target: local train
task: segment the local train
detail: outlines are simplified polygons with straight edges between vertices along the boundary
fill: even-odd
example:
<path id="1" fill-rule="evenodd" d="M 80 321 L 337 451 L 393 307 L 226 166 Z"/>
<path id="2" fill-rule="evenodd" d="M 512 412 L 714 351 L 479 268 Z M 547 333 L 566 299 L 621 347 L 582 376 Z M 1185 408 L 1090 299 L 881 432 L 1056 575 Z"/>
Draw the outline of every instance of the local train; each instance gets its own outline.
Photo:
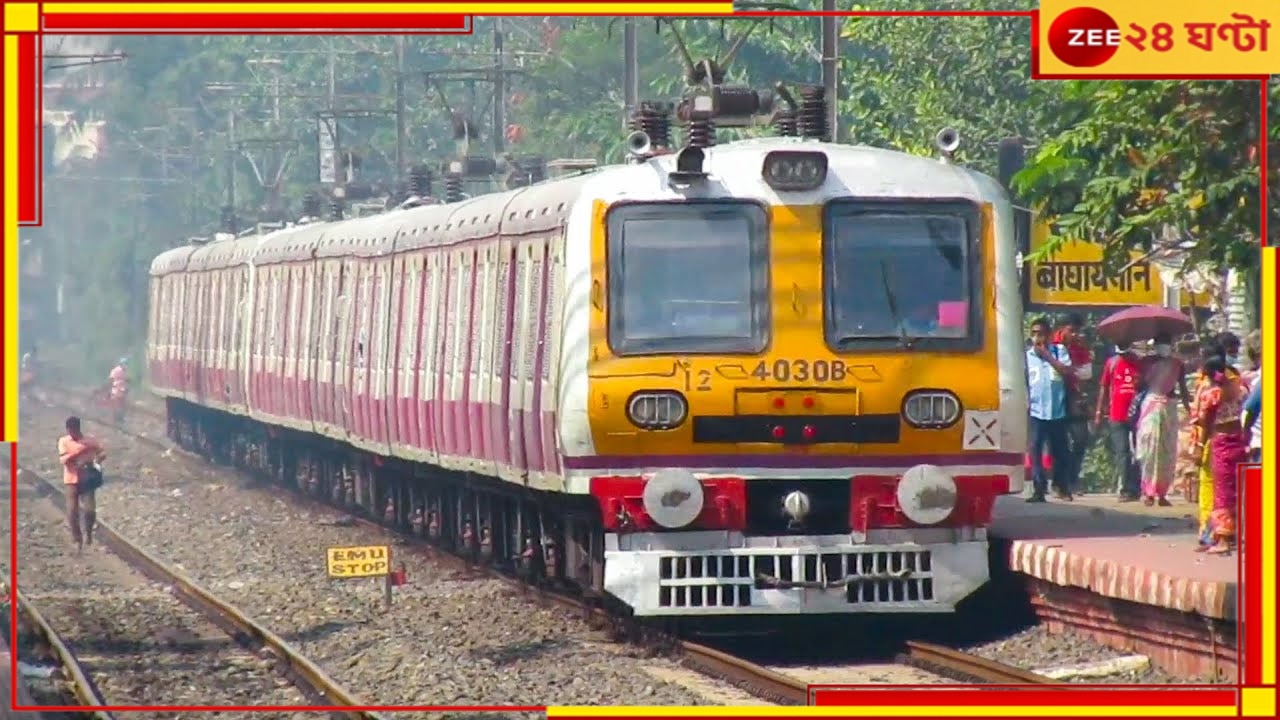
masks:
<path id="1" fill-rule="evenodd" d="M 629 162 L 454 202 L 403 207 L 367 217 L 298 223 L 281 229 L 171 249 L 151 264 L 148 375 L 153 391 L 167 398 L 171 436 L 218 459 L 246 466 L 396 528 L 625 606 L 638 617 L 948 612 L 989 580 L 987 530 L 996 498 L 1023 489 L 1027 399 L 1014 207 L 998 180 L 942 159 L 792 137 L 772 137 L 635 157 Z"/>

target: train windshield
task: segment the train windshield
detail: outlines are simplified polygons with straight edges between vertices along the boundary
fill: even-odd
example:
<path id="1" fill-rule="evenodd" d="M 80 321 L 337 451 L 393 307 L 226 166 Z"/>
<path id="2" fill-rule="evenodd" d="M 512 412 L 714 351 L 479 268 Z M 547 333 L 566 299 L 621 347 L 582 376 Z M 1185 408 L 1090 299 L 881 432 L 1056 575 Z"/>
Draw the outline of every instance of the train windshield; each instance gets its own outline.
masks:
<path id="1" fill-rule="evenodd" d="M 972 206 L 956 203 L 841 203 L 828 206 L 824 242 L 826 331 L 828 343 L 835 349 L 853 349 L 890 344 L 948 348 L 971 345 L 975 327 L 973 297 L 977 221 Z"/>
<path id="2" fill-rule="evenodd" d="M 714 353 L 760 352 L 766 344 L 768 306 L 767 217 L 759 205 L 739 202 L 679 203 L 630 204 L 616 208 L 608 215 L 609 338 L 612 349 L 619 355 L 665 352 Z"/>

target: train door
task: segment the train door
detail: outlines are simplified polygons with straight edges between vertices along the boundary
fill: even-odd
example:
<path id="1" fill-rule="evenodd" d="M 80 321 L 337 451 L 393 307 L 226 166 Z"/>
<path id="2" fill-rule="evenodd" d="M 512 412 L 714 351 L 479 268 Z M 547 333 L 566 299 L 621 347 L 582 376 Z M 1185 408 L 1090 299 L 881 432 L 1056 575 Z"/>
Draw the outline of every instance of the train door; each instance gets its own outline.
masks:
<path id="1" fill-rule="evenodd" d="M 234 289 L 233 304 L 234 309 L 229 372 L 233 403 L 242 412 L 248 412 L 248 402 L 247 371 L 249 361 L 252 312 L 250 280 L 248 270 L 244 265 L 237 265 L 232 273 L 231 282 Z"/>
<path id="2" fill-rule="evenodd" d="M 511 351 L 510 372 L 512 380 L 508 393 L 507 441 L 510 449 L 510 464 L 522 478 L 528 469 L 525 445 L 526 395 L 531 396 L 531 388 L 526 390 L 526 383 L 531 382 L 534 335 L 531 307 L 532 303 L 532 259 L 533 245 L 529 243 L 518 243 L 514 249 L 513 298 L 510 343 Z"/>
<path id="3" fill-rule="evenodd" d="M 399 314 L 397 305 L 398 295 L 392 292 L 392 255 L 383 255 L 374 261 L 374 280 L 370 345 L 370 376 L 368 382 L 366 406 L 371 437 L 389 454 L 390 439 L 388 397 L 392 369 L 391 351 Z"/>
<path id="4" fill-rule="evenodd" d="M 316 418 L 315 399 L 316 367 L 320 352 L 319 329 L 323 320 L 316 312 L 316 298 L 317 276 L 320 272 L 320 265 L 314 260 L 306 260 L 298 264 L 298 271 L 303 279 L 302 285 L 302 321 L 298 330 L 298 379 L 294 390 L 298 397 L 298 417 L 311 429 L 315 429 Z"/>
<path id="5" fill-rule="evenodd" d="M 438 353 L 439 361 L 436 365 L 435 428 L 437 447 L 441 455 L 453 458 L 458 456 L 453 408 L 455 401 L 454 376 L 458 347 L 461 295 L 463 289 L 461 252 L 441 248 L 439 259 L 446 282 L 445 290 L 440 296 L 445 311 L 441 314 Z"/>
<path id="6" fill-rule="evenodd" d="M 475 252 L 475 304 L 472 310 L 472 329 L 470 335 L 470 353 L 467 368 L 468 387 L 467 410 L 467 432 L 471 456 L 482 464 L 477 470 L 491 476 L 496 474 L 496 468 L 491 465 L 492 457 L 488 426 L 490 418 L 489 393 L 493 377 L 492 327 L 496 318 L 495 305 L 496 301 L 497 249 L 496 238 L 494 243 L 487 243 Z"/>
<path id="7" fill-rule="evenodd" d="M 509 437 L 510 409 L 509 395 L 511 386 L 513 313 L 515 264 L 514 259 L 515 249 L 510 237 L 501 237 L 495 249 L 497 254 L 496 295 L 494 303 L 494 319 L 489 336 L 491 360 L 491 376 L 488 389 L 489 418 L 486 427 L 486 445 L 495 464 L 498 475 L 505 479 L 513 479 L 511 442 Z"/>
<path id="8" fill-rule="evenodd" d="M 411 438 L 408 428 L 410 395 L 412 384 L 410 375 L 413 364 L 414 347 L 413 304 L 411 299 L 417 287 L 417 275 L 411 272 L 413 258 L 405 253 L 392 256 L 392 273 L 396 280 L 392 294 L 395 321 L 389 334 L 389 345 L 387 360 L 390 374 L 389 433 L 393 453 L 399 454 L 404 447 L 411 445 Z"/>
<path id="9" fill-rule="evenodd" d="M 423 272 L 419 315 L 420 319 L 419 348 L 415 372 L 415 389 L 416 411 L 412 414 L 418 429 L 416 445 L 426 451 L 437 463 L 440 446 L 437 438 L 439 397 L 437 379 L 440 375 L 441 359 L 440 342 L 447 303 L 448 284 L 441 252 L 431 249 L 423 252 L 420 260 Z"/>
<path id="10" fill-rule="evenodd" d="M 547 299 L 545 306 L 542 335 L 543 339 L 540 374 L 540 381 L 543 387 L 539 408 L 541 416 L 541 438 L 545 468 L 551 475 L 551 479 L 560 477 L 561 465 L 557 439 L 557 399 L 556 394 L 558 385 L 560 337 L 563 319 L 564 265 L 565 234 L 563 224 L 550 240 L 547 265 Z"/>
<path id="11" fill-rule="evenodd" d="M 524 443 L 528 469 L 531 475 L 542 472 L 546 466 L 541 439 L 541 417 L 542 385 L 541 381 L 542 359 L 545 336 L 543 332 L 548 289 L 547 250 L 545 239 L 536 239 L 528 246 L 530 253 L 530 263 L 529 322 L 527 326 L 530 340 L 526 348 L 528 365 L 525 386 Z"/>
<path id="12" fill-rule="evenodd" d="M 347 344 L 348 336 L 347 327 L 350 286 L 353 281 L 349 259 L 334 259 L 327 262 L 329 291 L 325 297 L 328 308 L 324 343 L 328 361 L 321 361 L 322 370 L 325 374 L 322 397 L 325 406 L 326 420 L 331 435 L 345 439 L 346 433 L 343 418 L 341 393 L 343 384 L 340 379 L 345 372 L 348 352 Z"/>
<path id="13" fill-rule="evenodd" d="M 364 340 L 360 337 L 358 328 L 362 309 L 360 300 L 364 289 L 363 263 L 357 258 L 343 258 L 345 292 L 339 307 L 339 345 L 338 366 L 334 381 L 335 387 L 336 422 L 342 437 L 354 436 L 353 420 L 354 416 L 351 389 L 353 375 L 357 362 L 363 362 Z"/>

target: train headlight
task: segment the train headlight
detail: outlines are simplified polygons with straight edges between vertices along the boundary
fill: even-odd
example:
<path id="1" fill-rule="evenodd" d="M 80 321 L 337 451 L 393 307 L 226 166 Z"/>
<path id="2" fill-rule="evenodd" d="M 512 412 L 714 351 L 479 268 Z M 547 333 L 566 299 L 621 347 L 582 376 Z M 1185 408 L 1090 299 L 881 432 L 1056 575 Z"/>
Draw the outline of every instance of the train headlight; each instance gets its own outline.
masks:
<path id="1" fill-rule="evenodd" d="M 687 400 L 677 391 L 642 391 L 634 394 L 627 403 L 627 415 L 629 420 L 639 428 L 647 430 L 669 430 L 680 426 L 686 419 L 688 412 Z"/>
<path id="2" fill-rule="evenodd" d="M 954 425 L 960 418 L 962 406 L 957 396 L 953 393 L 943 390 L 921 390 L 908 393 L 903 402 L 902 415 L 905 421 L 913 427 L 920 429 L 943 429 Z"/>
<path id="3" fill-rule="evenodd" d="M 954 510 L 957 502 L 957 489 L 953 478 L 944 470 L 938 466 L 923 464 L 906 469 L 897 487 L 896 498 L 901 512 L 914 523 L 921 525 L 932 525 L 946 520 Z"/>
<path id="4" fill-rule="evenodd" d="M 658 524 L 669 529 L 676 529 L 687 526 L 697 518 L 704 507 L 705 497 L 701 483 L 693 474 L 686 470 L 674 469 L 666 469 L 658 472 L 645 484 L 642 499 L 645 512 Z"/>
<path id="5" fill-rule="evenodd" d="M 763 160 L 762 175 L 766 183 L 775 190 L 790 191 L 802 191 L 814 189 L 822 185 L 826 178 L 828 170 L 828 158 L 824 153 L 803 151 L 774 151 L 767 154 Z"/>

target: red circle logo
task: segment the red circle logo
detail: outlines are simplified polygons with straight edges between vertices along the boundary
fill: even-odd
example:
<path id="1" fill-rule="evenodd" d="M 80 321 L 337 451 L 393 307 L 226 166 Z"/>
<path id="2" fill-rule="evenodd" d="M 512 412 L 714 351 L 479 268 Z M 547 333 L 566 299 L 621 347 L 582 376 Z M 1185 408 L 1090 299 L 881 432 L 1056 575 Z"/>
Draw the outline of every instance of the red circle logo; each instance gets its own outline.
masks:
<path id="1" fill-rule="evenodd" d="M 1063 62 L 1074 67 L 1095 67 L 1109 60 L 1117 52 L 1120 42 L 1120 32 L 1116 21 L 1104 11 L 1090 7 L 1077 7 L 1064 12 L 1054 19 L 1048 31 L 1048 44 L 1054 55 Z"/>

